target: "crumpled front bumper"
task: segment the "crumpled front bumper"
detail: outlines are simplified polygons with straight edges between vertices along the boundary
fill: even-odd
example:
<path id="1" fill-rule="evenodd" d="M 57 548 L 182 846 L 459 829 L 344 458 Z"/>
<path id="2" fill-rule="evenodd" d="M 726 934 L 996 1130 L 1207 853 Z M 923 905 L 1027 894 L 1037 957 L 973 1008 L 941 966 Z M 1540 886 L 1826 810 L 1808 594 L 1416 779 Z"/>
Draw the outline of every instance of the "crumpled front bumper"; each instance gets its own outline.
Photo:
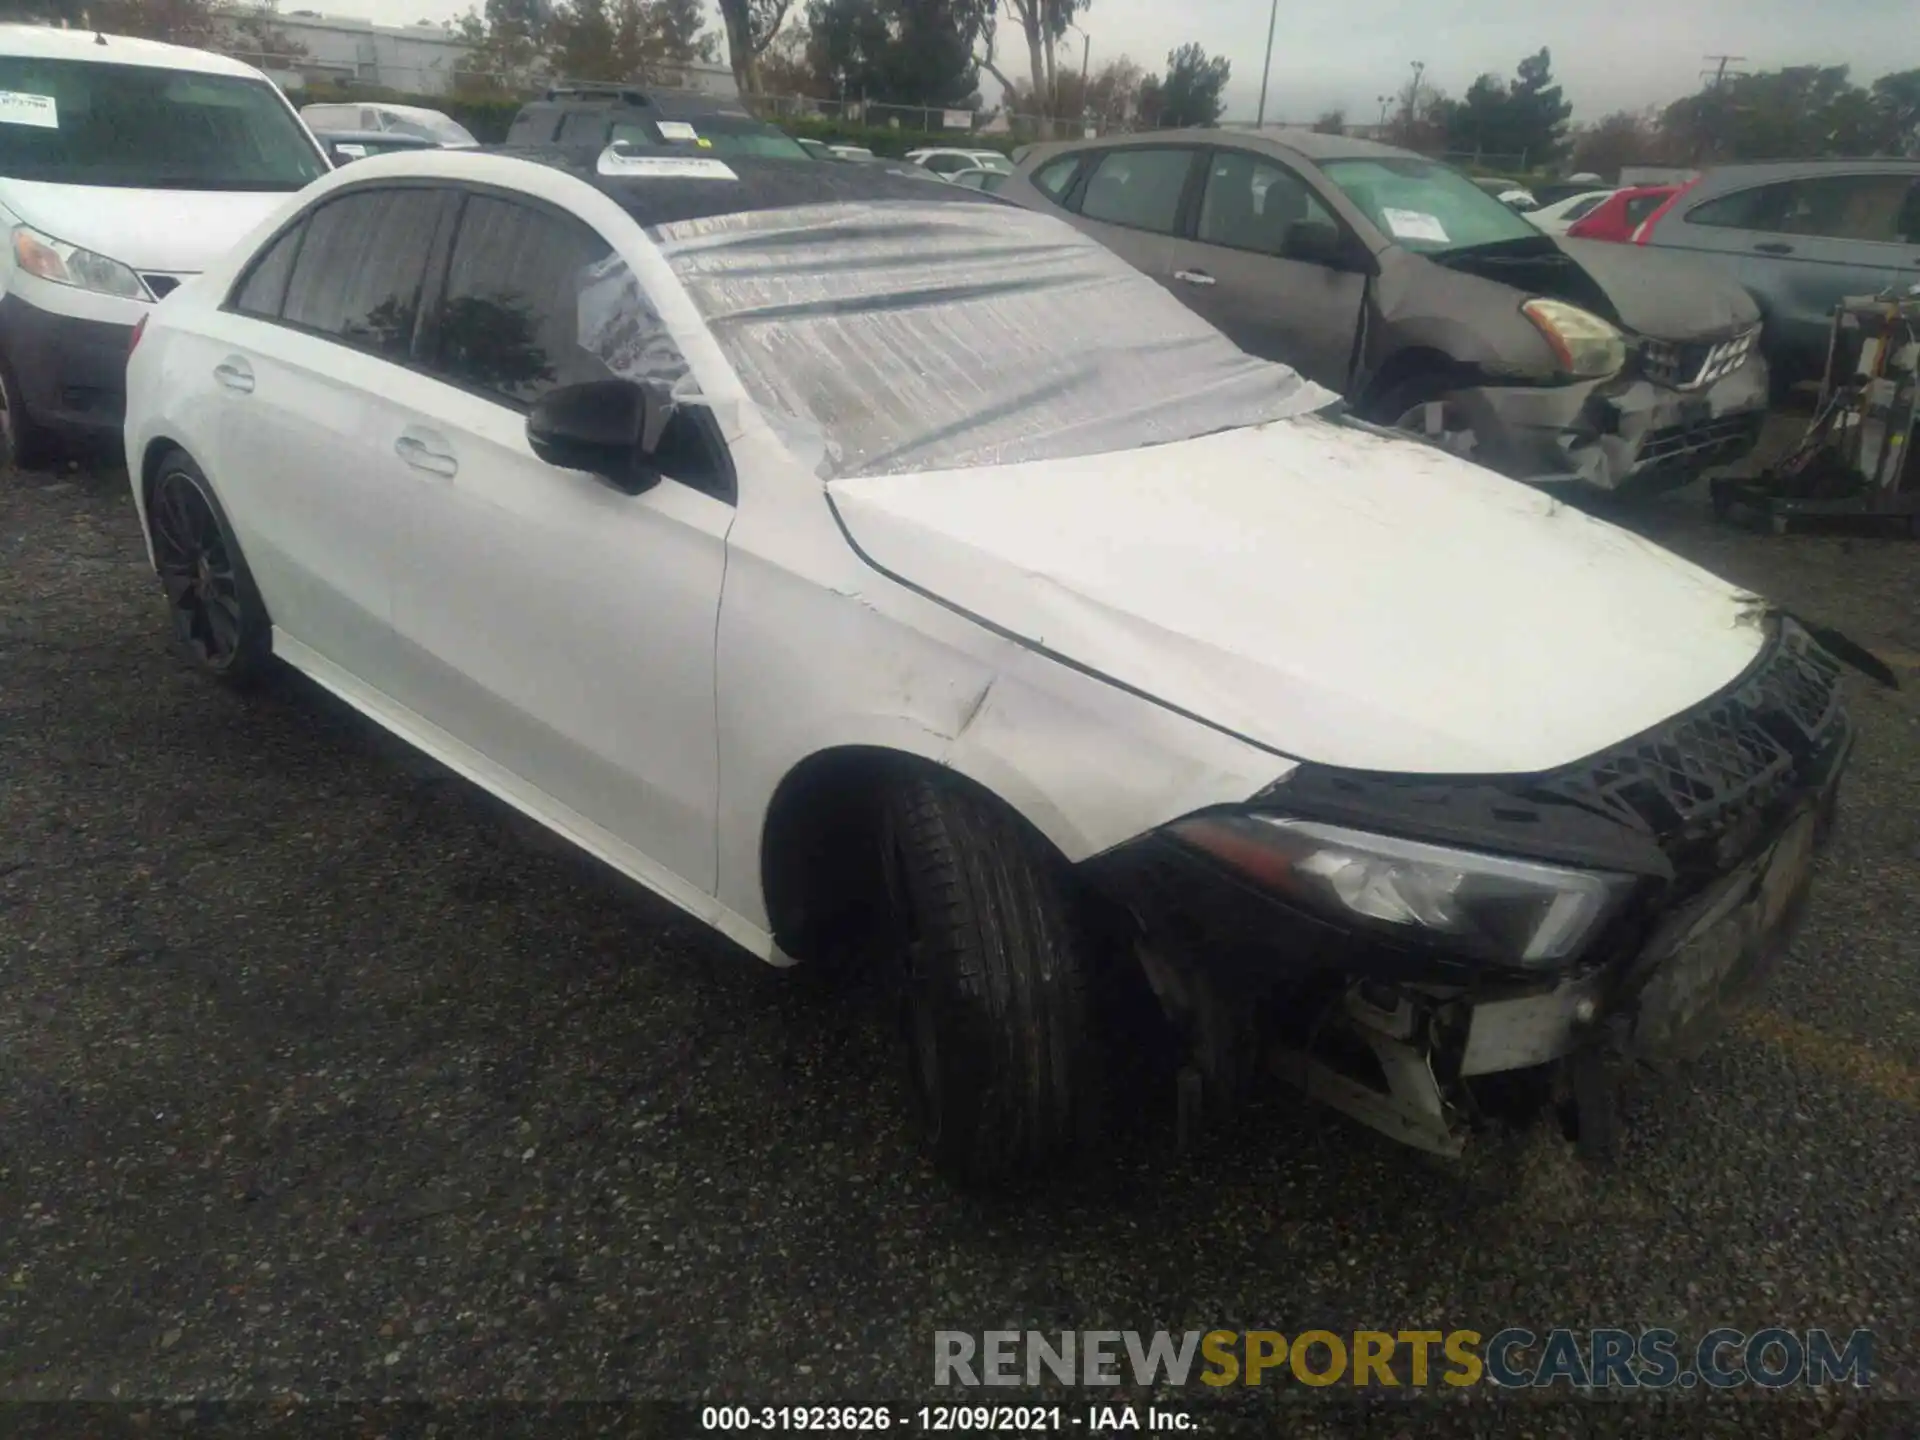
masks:
<path id="1" fill-rule="evenodd" d="M 1631 374 L 1560 387 L 1485 386 L 1458 391 L 1447 398 L 1473 427 L 1477 444 L 1473 458 L 1512 477 L 1538 483 L 1580 483 L 1606 491 L 1659 491 L 1688 483 L 1706 469 L 1740 460 L 1756 446 L 1768 407 L 1768 369 L 1757 350 L 1738 370 L 1699 390 L 1677 390 Z"/>
<path id="2" fill-rule="evenodd" d="M 1482 963 L 1313 913 L 1166 837 L 1150 837 L 1082 866 L 1092 880 L 1136 919 L 1140 962 L 1207 1093 L 1237 1092 L 1264 1066 L 1362 1122 L 1416 1147 L 1454 1155 L 1485 1116 L 1491 1078 L 1521 1072 L 1520 1089 L 1551 1090 L 1575 1110 L 1612 1088 L 1593 1079 L 1622 1060 L 1664 1065 L 1695 1055 L 1761 986 L 1791 941 L 1806 907 L 1816 856 L 1830 830 L 1854 732 L 1839 695 L 1839 664 L 1792 621 L 1780 621 L 1761 656 L 1735 683 L 1664 725 L 1560 771 L 1506 781 L 1357 775 L 1304 766 L 1267 802 L 1309 819 L 1639 875 L 1636 896 L 1572 968 L 1544 973 Z"/>

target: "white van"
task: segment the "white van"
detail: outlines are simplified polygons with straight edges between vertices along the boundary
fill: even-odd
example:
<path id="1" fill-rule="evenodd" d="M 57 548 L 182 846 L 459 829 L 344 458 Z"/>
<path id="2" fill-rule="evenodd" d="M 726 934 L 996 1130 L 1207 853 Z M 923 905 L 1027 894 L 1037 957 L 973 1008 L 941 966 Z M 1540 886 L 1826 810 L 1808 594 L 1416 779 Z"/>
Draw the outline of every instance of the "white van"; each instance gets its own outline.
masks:
<path id="1" fill-rule="evenodd" d="M 316 103 L 301 107 L 300 116 L 316 134 L 350 132 L 399 134 L 430 141 L 441 148 L 460 149 L 476 148 L 479 143 L 469 130 L 443 112 L 428 108 L 377 102 L 355 103 Z"/>
<path id="2" fill-rule="evenodd" d="M 279 90 L 257 69 L 211 53 L 143 40 L 37 26 L 0 25 L 0 338 L 0 463 L 36 461 L 58 441 L 118 447 L 124 419 L 124 370 L 133 330 L 153 304 L 216 260 L 292 193 L 332 169 L 325 155 Z"/>

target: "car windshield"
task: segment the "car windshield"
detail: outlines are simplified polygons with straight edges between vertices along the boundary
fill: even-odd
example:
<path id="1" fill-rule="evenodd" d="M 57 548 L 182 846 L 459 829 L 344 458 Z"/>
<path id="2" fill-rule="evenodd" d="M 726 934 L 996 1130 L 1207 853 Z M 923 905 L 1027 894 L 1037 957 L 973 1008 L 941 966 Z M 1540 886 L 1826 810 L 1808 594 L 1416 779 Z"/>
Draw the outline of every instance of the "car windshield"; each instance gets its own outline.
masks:
<path id="1" fill-rule="evenodd" d="M 264 81 L 171 69 L 0 55 L 0 90 L 12 94 L 12 112 L 0 126 L 0 176 L 63 184 L 159 189 L 295 191 L 331 168 L 276 92 Z"/>
<path id="2" fill-rule="evenodd" d="M 410 112 L 402 113 L 389 110 L 382 112 L 385 129 L 430 140 L 442 145 L 463 146 L 475 146 L 478 142 L 470 132 L 449 117 L 429 112 Z"/>
<path id="3" fill-rule="evenodd" d="M 652 231 L 754 401 L 785 431 L 790 444 L 827 478 L 999 465 L 1122 451 L 1287 418 L 1324 407 L 1336 398 L 1283 366 L 1253 358 L 1113 253 L 1051 217 L 998 203 L 888 200 L 754 211 L 658 226 Z"/>
<path id="4" fill-rule="evenodd" d="M 665 120 L 657 122 L 663 139 L 669 144 L 697 148 L 706 153 L 722 156 L 745 156 L 774 159 L 809 159 L 807 150 L 793 137 L 751 117 L 715 114 L 683 121 Z"/>
<path id="5" fill-rule="evenodd" d="M 1405 248 L 1419 253 L 1434 254 L 1525 239 L 1539 239 L 1540 231 L 1519 214 L 1463 174 L 1447 166 L 1416 157 L 1389 157 L 1324 160 L 1319 167 L 1380 230 Z"/>

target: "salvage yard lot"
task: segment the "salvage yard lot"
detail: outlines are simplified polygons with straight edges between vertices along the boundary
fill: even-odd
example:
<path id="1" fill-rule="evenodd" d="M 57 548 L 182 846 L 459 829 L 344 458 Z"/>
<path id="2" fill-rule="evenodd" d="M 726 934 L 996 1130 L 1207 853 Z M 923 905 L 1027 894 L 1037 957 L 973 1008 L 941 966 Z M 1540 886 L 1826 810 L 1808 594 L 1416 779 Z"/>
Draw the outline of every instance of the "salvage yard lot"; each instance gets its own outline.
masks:
<path id="1" fill-rule="evenodd" d="M 1877 1390 L 1920 1395 L 1920 752 L 1920 551 L 1906 540 L 1750 536 L 1712 526 L 1695 491 L 1648 508 L 1635 527 L 1879 651 L 1911 685 L 1899 695 L 1849 682 L 1862 739 L 1807 927 L 1757 1011 L 1680 1080 L 1632 1084 L 1624 1158 L 1594 1173 L 1545 1133 L 1485 1146 L 1458 1167 L 1440 1165 L 1277 1092 L 1186 1157 L 1174 1154 L 1161 1110 L 1107 1163 L 1034 1198 L 990 1205 L 958 1197 L 923 1165 L 904 1123 L 881 1019 L 859 987 L 766 968 L 514 817 L 293 677 L 244 700 L 201 682 L 173 660 L 122 475 L 0 478 L 0 1398 L 275 1395 L 749 1398 L 850 1403 L 929 1398 L 936 1327 L 1137 1328 L 1580 1325 L 1873 1328 Z"/>

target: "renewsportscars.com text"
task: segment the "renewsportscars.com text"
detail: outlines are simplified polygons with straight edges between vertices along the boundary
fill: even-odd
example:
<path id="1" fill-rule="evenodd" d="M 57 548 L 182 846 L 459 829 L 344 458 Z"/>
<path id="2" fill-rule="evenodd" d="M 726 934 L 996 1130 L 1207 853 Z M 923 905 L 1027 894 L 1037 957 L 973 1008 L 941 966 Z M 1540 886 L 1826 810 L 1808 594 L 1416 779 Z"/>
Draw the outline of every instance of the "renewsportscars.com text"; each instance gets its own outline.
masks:
<path id="1" fill-rule="evenodd" d="M 1849 1385 L 1864 1389 L 1872 1380 L 1872 1332 L 1772 1327 L 1750 1332 L 1727 1328 L 1713 1329 L 1690 1341 L 1670 1329 L 1503 1329 L 1488 1336 L 1474 1330 L 1302 1331 L 1290 1336 L 1278 1331 L 1135 1332 L 937 1331 L 934 1338 L 934 1382 L 938 1386 L 1157 1385 L 1254 1386 L 1279 1383 L 1363 1387 L 1475 1386 L 1667 1389 Z"/>

